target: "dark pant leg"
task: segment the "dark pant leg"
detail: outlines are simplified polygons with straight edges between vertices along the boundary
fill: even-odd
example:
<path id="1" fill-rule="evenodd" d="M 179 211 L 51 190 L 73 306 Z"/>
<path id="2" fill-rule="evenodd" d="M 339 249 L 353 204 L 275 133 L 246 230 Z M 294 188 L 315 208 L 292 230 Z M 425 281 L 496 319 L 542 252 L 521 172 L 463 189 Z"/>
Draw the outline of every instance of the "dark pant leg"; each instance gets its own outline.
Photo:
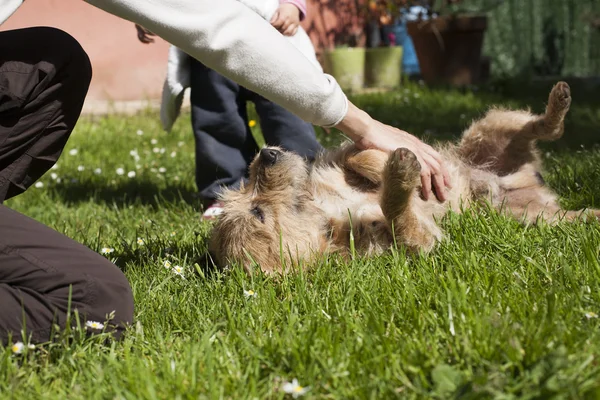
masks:
<path id="1" fill-rule="evenodd" d="M 46 172 L 58 159 L 79 116 L 91 77 L 91 65 L 86 54 L 72 37 L 57 29 L 41 27 L 0 32 L 0 202 L 22 192 Z"/>
<path id="2" fill-rule="evenodd" d="M 248 166 L 258 149 L 247 123 L 246 100 L 241 94 L 241 89 L 239 85 L 205 66 L 196 60 L 192 60 L 191 73 L 191 95 L 192 123 L 196 146 L 196 180 L 200 196 L 209 201 L 216 198 L 222 186 L 235 188 L 246 175 Z"/>
<path id="3" fill-rule="evenodd" d="M 68 34 L 52 28 L 30 28 L 19 30 L 0 32 L 0 202 L 23 191 L 52 166 L 58 158 L 79 116 L 91 78 L 91 66 L 87 56 L 79 44 Z M 70 292 L 72 305 L 85 319 L 103 322 L 107 313 L 115 311 L 114 323 L 122 330 L 123 325 L 132 320 L 133 304 L 131 290 L 123 273 L 106 259 L 61 234 L 18 213 L 0 205 L 0 341 L 5 342 L 10 334 L 15 340 L 21 339 L 21 328 L 36 341 L 48 341 L 53 321 L 64 327 Z"/>
<path id="4" fill-rule="evenodd" d="M 36 342 L 49 341 L 53 322 L 65 327 L 68 309 L 78 311 L 82 326 L 87 321 L 105 322 L 109 314 L 114 311 L 114 319 L 110 321 L 111 329 L 118 335 L 133 318 L 133 300 L 130 286 L 122 272 L 109 260 L 58 232 L 0 204 L 0 342 L 6 342 L 10 333 L 14 340 L 22 340 L 21 329 Z"/>
<path id="5" fill-rule="evenodd" d="M 292 151 L 312 161 L 318 152 L 322 150 L 322 147 L 317 140 L 313 126 L 282 107 L 274 103 L 255 93 L 251 93 L 250 97 L 254 103 L 261 125 L 266 144 L 280 146 L 288 151 Z"/>

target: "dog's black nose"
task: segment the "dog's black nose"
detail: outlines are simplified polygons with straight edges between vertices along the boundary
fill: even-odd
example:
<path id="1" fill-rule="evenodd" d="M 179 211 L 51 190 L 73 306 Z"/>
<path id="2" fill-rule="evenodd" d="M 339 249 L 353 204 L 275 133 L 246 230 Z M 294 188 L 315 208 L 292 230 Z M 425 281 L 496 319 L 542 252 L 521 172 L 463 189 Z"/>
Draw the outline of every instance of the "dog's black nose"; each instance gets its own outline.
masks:
<path id="1" fill-rule="evenodd" d="M 269 148 L 265 148 L 260 151 L 260 156 L 263 160 L 271 165 L 275 164 L 275 163 L 280 155 L 281 155 L 281 151 L 275 149 Z"/>

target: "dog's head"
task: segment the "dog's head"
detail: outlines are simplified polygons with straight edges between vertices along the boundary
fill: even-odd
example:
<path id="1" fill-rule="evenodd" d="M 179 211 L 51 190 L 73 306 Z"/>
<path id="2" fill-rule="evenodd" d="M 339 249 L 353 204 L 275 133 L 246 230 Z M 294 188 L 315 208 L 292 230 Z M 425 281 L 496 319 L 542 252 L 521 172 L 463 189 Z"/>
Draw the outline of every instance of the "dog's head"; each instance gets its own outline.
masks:
<path id="1" fill-rule="evenodd" d="M 210 250 L 220 267 L 234 262 L 242 264 L 248 272 L 257 264 L 265 272 L 281 271 L 283 262 L 288 263 L 292 260 L 306 255 L 319 244 L 320 227 L 323 223 L 319 210 L 313 205 L 310 184 L 310 167 L 304 159 L 296 154 L 277 147 L 266 147 L 259 152 L 250 166 L 249 182 L 238 190 L 226 190 L 221 197 L 225 207 L 214 228 L 210 243 Z"/>

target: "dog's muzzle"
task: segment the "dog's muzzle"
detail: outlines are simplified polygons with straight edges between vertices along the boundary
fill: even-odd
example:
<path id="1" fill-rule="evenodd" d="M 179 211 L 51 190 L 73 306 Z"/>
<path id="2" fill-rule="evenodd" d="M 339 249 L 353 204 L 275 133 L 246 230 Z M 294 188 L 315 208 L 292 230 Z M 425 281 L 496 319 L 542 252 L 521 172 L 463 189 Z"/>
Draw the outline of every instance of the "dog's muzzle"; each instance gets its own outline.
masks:
<path id="1" fill-rule="evenodd" d="M 265 148 L 260 151 L 260 157 L 263 162 L 268 165 L 274 165 L 277 161 L 280 155 L 281 155 L 281 151 L 275 149 Z"/>

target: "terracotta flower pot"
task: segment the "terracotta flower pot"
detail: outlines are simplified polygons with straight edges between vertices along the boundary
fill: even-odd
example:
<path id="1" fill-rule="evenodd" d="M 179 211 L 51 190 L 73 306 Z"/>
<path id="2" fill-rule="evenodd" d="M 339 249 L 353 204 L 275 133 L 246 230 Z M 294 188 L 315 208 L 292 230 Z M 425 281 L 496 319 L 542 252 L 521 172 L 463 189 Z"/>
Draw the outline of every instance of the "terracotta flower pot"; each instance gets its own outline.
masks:
<path id="1" fill-rule="evenodd" d="M 400 86 L 401 80 L 401 75 L 403 48 L 399 46 L 392 46 L 388 47 L 383 47 L 366 49 L 365 70 L 365 85 L 368 87 L 392 88 Z"/>
<path id="2" fill-rule="evenodd" d="M 324 51 L 323 55 L 324 65 L 324 70 L 333 76 L 344 90 L 352 91 L 361 90 L 364 86 L 365 56 L 365 48 L 347 47 L 349 48 L 338 48 Z"/>
<path id="3" fill-rule="evenodd" d="M 481 56 L 484 34 L 487 27 L 487 16 L 453 16 L 451 17 L 440 17 L 423 21 L 415 21 L 407 23 L 408 34 L 412 37 L 419 62 L 422 77 L 427 84 L 445 83 L 459 86 L 473 84 L 480 81 L 482 60 Z"/>

